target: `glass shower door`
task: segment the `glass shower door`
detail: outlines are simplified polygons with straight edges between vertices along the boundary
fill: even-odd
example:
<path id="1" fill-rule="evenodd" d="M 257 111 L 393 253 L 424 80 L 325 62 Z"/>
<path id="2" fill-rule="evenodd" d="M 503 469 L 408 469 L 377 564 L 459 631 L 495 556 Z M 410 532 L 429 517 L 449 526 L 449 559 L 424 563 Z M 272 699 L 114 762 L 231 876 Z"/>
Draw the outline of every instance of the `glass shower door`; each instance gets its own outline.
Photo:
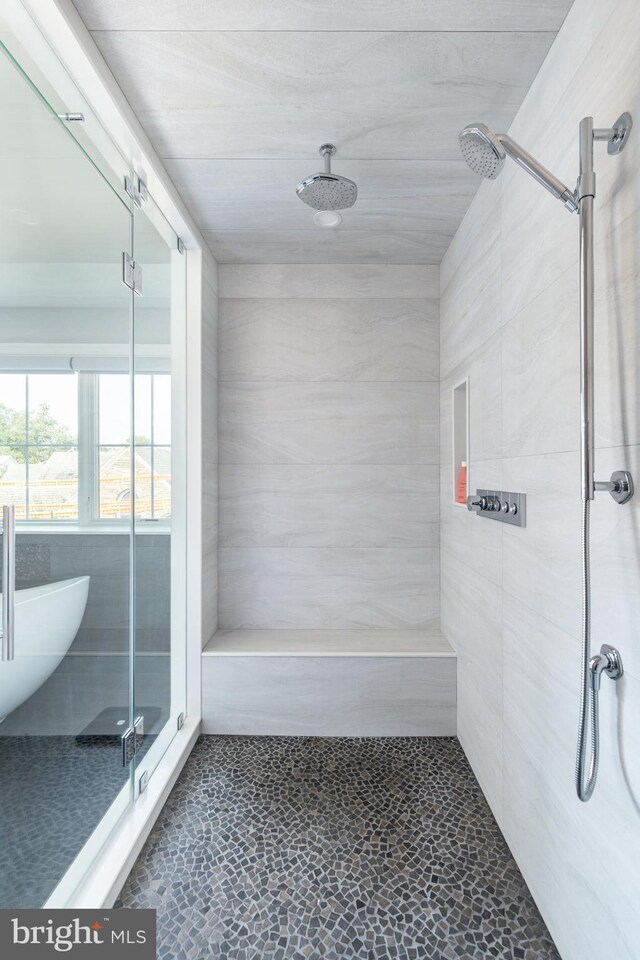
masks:
<path id="1" fill-rule="evenodd" d="M 7 52 L 0 45 L 0 210 L 3 226 L 0 238 L 0 503 L 3 508 L 3 658 L 0 662 L 0 907 L 39 907 L 50 897 L 108 810 L 113 820 L 132 800 L 132 768 L 122 765 L 121 735 L 133 721 L 132 598 L 132 512 L 133 386 L 131 365 L 132 293 L 123 282 L 122 253 L 131 250 L 132 217 L 127 198 L 112 187 Z M 123 389 L 110 396 L 105 386 L 109 377 L 118 377 Z"/>
<path id="2" fill-rule="evenodd" d="M 185 711 L 186 683 L 186 586 L 184 558 L 186 554 L 185 491 L 185 418 L 182 410 L 186 282 L 185 258 L 176 235 L 149 194 L 134 211 L 134 254 L 141 285 L 134 299 L 134 444 L 133 455 L 134 489 L 134 711 L 143 731 L 142 748 L 136 756 L 136 788 L 143 788 L 179 728 Z"/>

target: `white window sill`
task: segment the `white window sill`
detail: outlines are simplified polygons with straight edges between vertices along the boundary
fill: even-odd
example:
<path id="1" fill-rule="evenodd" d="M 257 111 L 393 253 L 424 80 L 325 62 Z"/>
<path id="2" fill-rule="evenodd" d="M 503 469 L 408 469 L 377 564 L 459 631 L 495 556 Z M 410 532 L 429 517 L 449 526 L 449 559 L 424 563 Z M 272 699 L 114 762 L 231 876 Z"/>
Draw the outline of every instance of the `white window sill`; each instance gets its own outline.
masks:
<path id="1" fill-rule="evenodd" d="M 130 531 L 130 525 L 107 524 L 98 522 L 88 525 L 80 525 L 69 523 L 40 523 L 36 522 L 30 523 L 16 522 L 16 535 L 67 535 L 127 535 Z M 153 522 L 138 524 L 135 531 L 136 535 L 170 535 L 171 529 L 169 525 Z"/>

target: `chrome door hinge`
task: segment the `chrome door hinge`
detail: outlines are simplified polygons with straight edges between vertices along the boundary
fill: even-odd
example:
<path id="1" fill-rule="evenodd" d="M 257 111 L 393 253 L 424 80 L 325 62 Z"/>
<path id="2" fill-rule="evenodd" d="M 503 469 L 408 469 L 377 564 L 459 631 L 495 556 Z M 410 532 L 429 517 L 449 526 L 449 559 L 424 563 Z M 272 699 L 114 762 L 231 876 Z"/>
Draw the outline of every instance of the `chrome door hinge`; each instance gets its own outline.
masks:
<path id="1" fill-rule="evenodd" d="M 134 174 L 133 176 L 125 176 L 125 190 L 137 206 L 141 207 L 143 202 L 148 199 L 148 191 L 146 183 L 139 175 Z"/>
<path id="2" fill-rule="evenodd" d="M 180 713 L 177 718 L 177 722 L 176 726 L 178 731 L 181 729 L 184 723 L 184 714 Z"/>
<path id="3" fill-rule="evenodd" d="M 144 720 L 143 716 L 138 716 L 135 720 L 133 726 L 129 727 L 121 737 L 122 751 L 122 766 L 127 767 L 142 747 L 144 738 Z"/>
<path id="4" fill-rule="evenodd" d="M 127 252 L 123 252 L 123 274 L 122 278 L 124 283 L 138 296 L 142 296 L 142 270 L 140 266 Z"/>
<path id="5" fill-rule="evenodd" d="M 179 236 L 177 239 L 177 249 L 180 254 L 184 254 L 185 248 L 185 246 L 183 241 Z"/>

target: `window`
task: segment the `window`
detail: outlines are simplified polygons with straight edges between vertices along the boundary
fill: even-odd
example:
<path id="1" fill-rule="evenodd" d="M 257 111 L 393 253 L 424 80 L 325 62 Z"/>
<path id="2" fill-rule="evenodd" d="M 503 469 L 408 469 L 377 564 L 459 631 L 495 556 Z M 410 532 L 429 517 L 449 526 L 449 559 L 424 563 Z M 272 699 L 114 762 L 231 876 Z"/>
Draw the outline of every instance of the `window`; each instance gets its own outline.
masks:
<path id="1" fill-rule="evenodd" d="M 143 520 L 168 520 L 171 513 L 171 388 L 169 374 L 138 374 L 135 378 L 135 427 L 134 442 L 135 500 L 136 518 Z M 98 517 L 104 519 L 128 517 L 130 513 L 131 487 L 130 479 L 129 378 L 127 374 L 98 374 L 99 406 L 98 429 L 99 469 Z"/>
<path id="2" fill-rule="evenodd" d="M 78 441 L 78 391 L 76 374 L 12 374 L 0 374 L 0 494 L 3 503 L 16 505 L 16 518 L 23 520 L 79 520 Z"/>
<path id="3" fill-rule="evenodd" d="M 133 441 L 134 484 L 131 480 L 130 377 L 125 373 L 59 373 L 0 373 L 0 495 L 2 503 L 14 503 L 19 520 L 40 522 L 105 523 L 130 520 L 133 493 L 137 520 L 168 521 L 171 515 L 171 381 L 168 373 L 143 373 L 135 376 L 135 430 Z"/>

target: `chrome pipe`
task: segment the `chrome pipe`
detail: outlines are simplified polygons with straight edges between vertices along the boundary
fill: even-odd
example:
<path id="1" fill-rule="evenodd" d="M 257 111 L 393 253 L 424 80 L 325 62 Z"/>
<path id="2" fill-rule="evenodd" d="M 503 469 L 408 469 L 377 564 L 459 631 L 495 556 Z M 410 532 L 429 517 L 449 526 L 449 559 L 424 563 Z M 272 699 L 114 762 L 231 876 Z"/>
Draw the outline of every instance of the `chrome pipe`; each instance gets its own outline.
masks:
<path id="1" fill-rule="evenodd" d="M 582 604 L 579 724 L 576 757 L 575 782 L 577 797 L 586 803 L 591 797 L 595 788 L 599 763 L 598 697 L 590 682 L 591 612 L 590 513 L 590 506 L 595 494 L 594 455 L 593 337 L 594 331 L 593 226 L 593 207 L 595 192 L 595 177 L 593 169 L 593 118 L 587 117 L 580 122 L 579 135 L 579 173 L 577 189 L 580 243 L 580 408 L 581 430 L 581 488 L 582 510 L 581 559 Z M 590 756 L 587 771 L 587 747 L 590 738 Z"/>
<path id="2" fill-rule="evenodd" d="M 580 238 L 580 403 L 581 425 L 581 492 L 583 500 L 592 500 L 595 494 L 594 475 L 594 413 L 593 368 L 594 304 L 593 251 L 593 205 L 595 193 L 595 176 L 593 170 L 593 119 L 588 117 L 581 120 L 579 137 L 580 149 L 580 169 L 577 192 L 579 204 Z"/>
<path id="3" fill-rule="evenodd" d="M 555 176 L 529 153 L 506 134 L 498 134 L 497 137 L 507 154 L 556 198 L 561 200 L 573 213 L 578 209 L 578 203 L 574 192 Z"/>
<path id="4" fill-rule="evenodd" d="M 601 676 L 604 671 L 613 681 L 622 676 L 622 663 L 619 652 L 614 648 L 604 644 L 599 655 L 591 658 L 591 605 L 590 509 L 596 490 L 609 492 L 618 503 L 625 503 L 633 494 L 633 480 L 627 471 L 615 471 L 609 481 L 595 481 L 594 440 L 594 228 L 593 224 L 596 181 L 594 170 L 594 140 L 604 138 L 607 131 L 613 135 L 607 138 L 611 147 L 616 131 L 594 130 L 592 117 L 581 119 L 579 131 L 579 174 L 576 195 L 579 206 L 580 242 L 580 376 L 582 521 L 581 554 L 582 602 L 580 700 L 575 775 L 576 793 L 581 802 L 587 802 L 593 794 L 597 781 L 600 751 L 599 722 L 599 697 Z M 613 142 L 613 152 L 618 150 Z"/>
<path id="5" fill-rule="evenodd" d="M 3 560 L 2 583 L 2 661 L 12 661 L 15 657 L 15 505 L 4 505 L 3 510 Z"/>

